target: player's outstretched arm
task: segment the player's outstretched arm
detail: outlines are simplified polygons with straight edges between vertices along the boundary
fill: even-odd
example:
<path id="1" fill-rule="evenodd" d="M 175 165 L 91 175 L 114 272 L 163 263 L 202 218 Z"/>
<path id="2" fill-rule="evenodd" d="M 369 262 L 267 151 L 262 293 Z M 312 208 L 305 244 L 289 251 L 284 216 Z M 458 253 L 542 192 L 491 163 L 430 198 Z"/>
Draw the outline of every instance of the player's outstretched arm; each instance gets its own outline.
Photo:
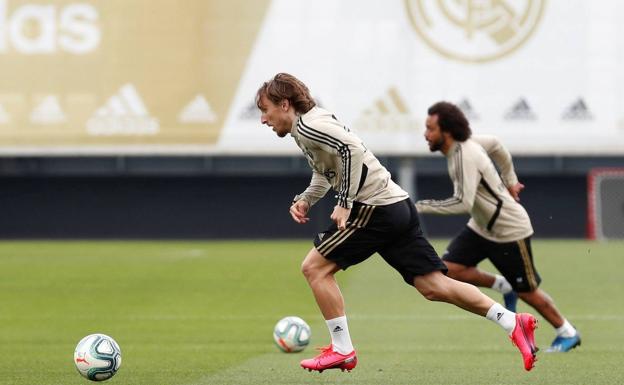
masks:
<path id="1" fill-rule="evenodd" d="M 432 200 L 434 199 L 418 200 L 416 203 L 416 208 L 418 212 L 427 214 L 448 215 L 470 213 L 474 204 L 477 190 L 481 177 L 476 161 L 471 157 L 459 151 L 457 154 L 460 160 L 456 162 L 462 168 L 455 168 L 455 172 L 449 175 L 453 183 L 454 193 L 452 197 L 442 200 Z"/>

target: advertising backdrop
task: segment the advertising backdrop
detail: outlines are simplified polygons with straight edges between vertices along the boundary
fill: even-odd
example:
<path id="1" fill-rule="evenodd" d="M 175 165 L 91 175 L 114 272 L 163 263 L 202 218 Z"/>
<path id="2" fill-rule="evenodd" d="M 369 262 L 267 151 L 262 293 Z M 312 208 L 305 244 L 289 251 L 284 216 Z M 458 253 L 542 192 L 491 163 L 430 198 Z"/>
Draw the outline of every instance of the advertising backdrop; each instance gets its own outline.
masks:
<path id="1" fill-rule="evenodd" d="M 353 130 L 378 154 L 397 155 L 428 154 L 428 149 L 422 137 L 427 107 L 441 99 L 456 103 L 465 111 L 475 132 L 498 135 L 514 154 L 624 155 L 624 33 L 624 26 L 620 21 L 624 6 L 619 0 L 480 0 L 339 0 L 184 0 L 0 0 L 0 150 L 0 154 L 187 154 L 224 154 L 231 155 L 294 154 L 299 150 L 289 139 L 278 140 L 270 129 L 261 125 L 253 96 L 260 85 L 278 72 L 289 72 L 306 82 L 320 105 L 328 109 Z"/>

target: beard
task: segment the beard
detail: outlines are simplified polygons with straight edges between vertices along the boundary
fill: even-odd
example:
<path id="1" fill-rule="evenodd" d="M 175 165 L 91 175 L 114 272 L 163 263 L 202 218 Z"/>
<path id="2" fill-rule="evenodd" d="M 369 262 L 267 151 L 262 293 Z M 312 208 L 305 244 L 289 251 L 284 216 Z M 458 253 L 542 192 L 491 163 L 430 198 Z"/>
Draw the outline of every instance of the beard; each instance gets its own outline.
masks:
<path id="1" fill-rule="evenodd" d="M 444 143 L 444 141 L 443 137 L 440 137 L 438 141 L 434 142 L 428 142 L 430 150 L 430 152 L 434 152 L 439 151 L 442 147 Z"/>

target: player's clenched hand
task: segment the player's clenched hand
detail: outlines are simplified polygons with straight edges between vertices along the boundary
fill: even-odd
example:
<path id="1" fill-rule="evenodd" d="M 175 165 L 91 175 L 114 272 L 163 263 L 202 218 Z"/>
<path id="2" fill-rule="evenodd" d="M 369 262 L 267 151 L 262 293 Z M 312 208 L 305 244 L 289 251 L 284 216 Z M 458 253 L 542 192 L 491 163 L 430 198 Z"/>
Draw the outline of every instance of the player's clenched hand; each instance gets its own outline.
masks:
<path id="1" fill-rule="evenodd" d="M 520 192 L 526 187 L 521 183 L 519 182 L 514 185 L 508 187 L 508 191 L 509 191 L 511 195 L 514 199 L 515 200 L 519 202 L 520 200 L 519 196 Z"/>
<path id="2" fill-rule="evenodd" d="M 291 205 L 289 210 L 290 214 L 294 221 L 300 224 L 306 224 L 310 219 L 306 216 L 309 209 L 309 205 L 307 201 L 303 200 L 298 200 Z"/>
<path id="3" fill-rule="evenodd" d="M 347 221 L 349 217 L 351 210 L 351 209 L 341 207 L 341 206 L 336 205 L 330 217 L 336 224 L 339 230 L 344 230 L 346 227 Z"/>

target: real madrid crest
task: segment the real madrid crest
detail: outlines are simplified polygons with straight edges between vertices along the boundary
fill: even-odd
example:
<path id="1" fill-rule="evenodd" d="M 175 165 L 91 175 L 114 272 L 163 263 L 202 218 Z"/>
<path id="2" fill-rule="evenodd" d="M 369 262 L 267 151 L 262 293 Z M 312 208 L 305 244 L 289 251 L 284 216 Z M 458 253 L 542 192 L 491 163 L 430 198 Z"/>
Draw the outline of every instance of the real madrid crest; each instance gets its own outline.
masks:
<path id="1" fill-rule="evenodd" d="M 418 34 L 429 46 L 442 55 L 450 59 L 466 62 L 485 62 L 495 60 L 505 56 L 522 46 L 534 32 L 541 18 L 546 0 L 405 0 L 407 11 L 413 26 Z"/>

